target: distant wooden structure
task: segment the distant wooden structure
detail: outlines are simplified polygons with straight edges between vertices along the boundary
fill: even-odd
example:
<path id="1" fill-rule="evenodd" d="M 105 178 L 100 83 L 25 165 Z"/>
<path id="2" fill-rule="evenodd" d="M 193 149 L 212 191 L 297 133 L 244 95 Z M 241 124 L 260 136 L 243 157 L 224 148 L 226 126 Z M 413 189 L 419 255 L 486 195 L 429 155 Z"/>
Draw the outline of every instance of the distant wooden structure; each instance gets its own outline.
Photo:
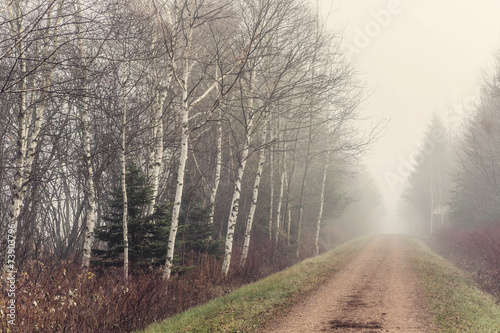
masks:
<path id="1" fill-rule="evenodd" d="M 442 226 L 447 225 L 449 222 L 449 214 L 450 208 L 448 204 L 441 204 L 434 208 L 432 212 L 430 231 L 431 234 L 437 229 Z"/>

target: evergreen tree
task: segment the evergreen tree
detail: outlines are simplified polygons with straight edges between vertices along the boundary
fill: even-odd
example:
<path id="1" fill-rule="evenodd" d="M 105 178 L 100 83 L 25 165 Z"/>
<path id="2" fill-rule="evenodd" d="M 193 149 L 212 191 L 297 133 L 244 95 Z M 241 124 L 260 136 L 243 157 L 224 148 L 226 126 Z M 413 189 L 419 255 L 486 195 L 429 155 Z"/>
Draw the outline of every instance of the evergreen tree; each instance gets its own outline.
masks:
<path id="1" fill-rule="evenodd" d="M 448 199 L 451 181 L 450 177 L 445 171 L 449 162 L 447 133 L 441 120 L 435 114 L 425 134 L 424 141 L 418 156 L 412 156 L 415 169 L 410 174 L 408 178 L 408 186 L 403 193 L 402 198 L 415 208 L 416 212 L 420 214 L 418 225 L 415 231 L 421 234 L 429 234 L 437 227 L 444 223 L 446 214 L 444 207 Z"/>
<path id="2" fill-rule="evenodd" d="M 181 236 L 178 240 L 176 246 L 180 246 L 183 252 L 207 253 L 219 256 L 223 253 L 222 248 L 222 244 L 220 240 L 214 240 L 212 237 L 214 224 L 209 222 L 212 209 L 211 205 L 206 206 L 204 198 L 205 194 L 202 187 L 196 185 L 187 186 L 183 199 L 184 205 L 181 210 L 179 218 L 179 231 Z M 187 178 L 189 181 L 191 176 L 188 172 Z"/>
<path id="3" fill-rule="evenodd" d="M 463 226 L 473 226 L 483 223 L 499 223 L 500 217 L 500 161 L 500 70 L 495 77 L 483 87 L 482 97 L 473 110 L 462 137 L 459 142 L 457 151 L 459 160 L 458 170 L 455 179 L 455 186 L 451 202 L 451 216 L 453 223 Z"/>
<path id="4" fill-rule="evenodd" d="M 132 267 L 160 266 L 165 259 L 170 220 L 169 208 L 165 205 L 156 206 L 152 215 L 147 215 L 148 207 L 152 200 L 153 190 L 146 177 L 136 165 L 130 164 L 127 168 L 126 179 L 127 183 L 128 211 L 129 258 Z M 120 258 L 123 252 L 123 227 L 122 223 L 123 211 L 123 197 L 120 186 L 113 188 L 110 194 L 110 206 L 112 210 L 110 216 L 103 217 L 107 224 L 95 229 L 96 238 L 107 243 L 107 250 L 92 249 L 94 253 L 101 263 L 107 265 L 119 266 L 123 264 Z"/>

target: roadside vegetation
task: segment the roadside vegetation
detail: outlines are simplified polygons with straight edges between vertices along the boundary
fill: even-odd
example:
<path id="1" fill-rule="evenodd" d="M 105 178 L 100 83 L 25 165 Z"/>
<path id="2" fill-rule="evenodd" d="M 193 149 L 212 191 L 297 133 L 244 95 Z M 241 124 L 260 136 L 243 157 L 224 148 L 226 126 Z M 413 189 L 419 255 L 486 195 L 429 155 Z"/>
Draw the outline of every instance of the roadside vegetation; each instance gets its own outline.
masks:
<path id="1" fill-rule="evenodd" d="M 449 322 L 451 333 L 463 330 L 470 326 L 470 332 L 500 332 L 500 325 L 498 321 L 481 321 L 490 314 L 488 305 L 475 300 L 476 287 L 493 297 L 493 301 L 500 302 L 500 211 L 498 203 L 500 199 L 499 167 L 500 117 L 500 58 L 497 58 L 495 71 L 485 75 L 478 89 L 478 94 L 467 98 L 468 102 L 453 106 L 446 114 L 434 114 L 423 136 L 420 147 L 404 163 L 409 172 L 398 209 L 400 216 L 412 233 L 429 238 L 429 246 L 440 255 L 453 263 L 468 274 L 467 279 L 450 282 L 445 281 L 440 285 L 440 276 L 425 275 L 434 281 L 436 290 L 444 292 L 456 286 L 476 286 L 471 289 L 452 289 L 449 295 L 437 293 L 433 299 L 438 304 L 443 301 L 444 307 L 434 310 L 444 318 L 441 323 Z M 456 279 L 455 273 L 446 272 Z M 450 318 L 449 313 L 455 313 Z"/>
<path id="2" fill-rule="evenodd" d="M 440 332 L 470 332 L 495 333 L 500 331 L 500 308 L 493 297 L 482 291 L 469 274 L 458 269 L 455 265 L 434 253 L 421 242 L 415 239 L 407 239 L 415 251 L 413 259 L 418 275 L 422 282 L 431 311 L 435 315 L 436 323 Z"/>
<path id="3" fill-rule="evenodd" d="M 255 242 L 247 260 L 247 264 L 234 270 L 230 276 L 224 277 L 221 272 L 222 260 L 213 255 L 193 253 L 184 257 L 184 270 L 178 270 L 172 278 L 165 281 L 162 277 L 161 271 L 157 269 L 150 270 L 133 267 L 131 278 L 127 283 L 123 280 L 122 267 L 105 267 L 82 273 L 78 258 L 61 261 L 30 261 L 17 277 L 16 286 L 19 291 L 16 295 L 18 326 L 8 331 L 7 317 L 5 313 L 7 297 L 0 298 L 0 332 L 68 332 L 121 333 L 143 329 L 153 322 L 164 319 L 215 298 L 229 293 L 245 284 L 253 282 L 291 266 L 298 261 L 293 250 L 269 247 L 268 242 Z M 2 280 L 7 276 L 1 275 Z M 239 252 L 234 253 L 239 256 Z"/>
<path id="4" fill-rule="evenodd" d="M 340 246 L 322 255 L 304 261 L 279 273 L 275 274 L 255 283 L 247 285 L 226 296 L 218 298 L 205 304 L 173 317 L 165 321 L 151 325 L 144 333 L 189 332 L 249 332 L 263 325 L 283 310 L 298 302 L 302 298 L 324 282 L 331 273 L 337 271 L 357 253 L 369 241 L 371 237 L 361 237 Z"/>
<path id="5" fill-rule="evenodd" d="M 500 226 L 496 225 L 487 225 L 477 228 L 461 228 L 449 226 L 438 230 L 433 236 L 431 246 L 435 251 L 454 263 L 462 269 L 470 273 L 477 284 L 486 292 L 492 295 L 500 302 Z"/>

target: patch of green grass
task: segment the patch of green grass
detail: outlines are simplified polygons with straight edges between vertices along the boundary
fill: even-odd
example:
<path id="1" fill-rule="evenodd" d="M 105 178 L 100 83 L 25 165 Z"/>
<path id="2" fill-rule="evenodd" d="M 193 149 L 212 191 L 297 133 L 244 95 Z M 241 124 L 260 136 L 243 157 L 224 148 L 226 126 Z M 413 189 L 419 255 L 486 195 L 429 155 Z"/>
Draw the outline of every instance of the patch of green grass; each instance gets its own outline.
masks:
<path id="1" fill-rule="evenodd" d="M 327 279 L 330 274 L 337 271 L 355 255 L 372 238 L 368 237 L 362 237 L 344 244 L 322 255 L 304 261 L 290 268 L 259 281 L 245 286 L 228 295 L 218 298 L 207 303 L 170 318 L 165 321 L 153 324 L 144 331 L 144 333 L 193 332 L 250 332 L 262 326 L 280 312 L 295 303 Z"/>
<path id="2" fill-rule="evenodd" d="M 452 333 L 461 332 L 488 333 L 500 333 L 500 308 L 493 297 L 482 292 L 475 282 L 465 273 L 443 258 L 435 254 L 421 242 L 415 239 L 408 239 L 415 252 L 413 258 L 416 269 L 423 284 L 431 309 L 434 314 L 440 332 L 448 332 Z"/>

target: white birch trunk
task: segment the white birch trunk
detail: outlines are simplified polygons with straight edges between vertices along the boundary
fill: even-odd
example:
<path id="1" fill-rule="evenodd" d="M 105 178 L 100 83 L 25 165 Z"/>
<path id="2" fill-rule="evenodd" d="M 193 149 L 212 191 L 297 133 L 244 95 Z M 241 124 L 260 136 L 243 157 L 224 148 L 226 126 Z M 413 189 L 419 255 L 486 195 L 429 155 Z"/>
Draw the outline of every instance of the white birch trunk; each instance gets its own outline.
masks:
<path id="1" fill-rule="evenodd" d="M 251 234 L 255 212 L 257 204 L 261 177 L 266 159 L 266 149 L 262 148 L 259 153 L 259 158 L 258 167 L 254 183 L 253 191 L 252 200 L 246 226 L 244 243 L 241 257 L 240 262 L 241 266 L 245 266 L 246 260 L 248 256 L 249 247 L 251 238 Z M 267 134 L 266 132 L 267 118 L 263 126 L 262 139 L 263 143 L 265 142 Z"/>
<path id="2" fill-rule="evenodd" d="M 221 176 L 222 158 L 222 117 L 220 117 L 219 122 L 217 129 L 217 135 L 216 162 L 215 171 L 214 184 L 212 190 L 210 199 L 211 209 L 210 215 L 209 224 L 213 224 L 214 220 L 215 206 L 215 202 Z"/>
<path id="3" fill-rule="evenodd" d="M 123 201 L 123 217 L 122 221 L 123 227 L 123 244 L 124 248 L 123 251 L 123 260 L 124 268 L 123 266 L 124 280 L 128 282 L 128 275 L 129 259 L 128 252 L 129 248 L 128 237 L 128 201 L 126 181 L 126 161 L 124 145 L 124 141 L 125 134 L 122 133 L 122 142 L 121 165 L 121 177 Z"/>
<path id="4" fill-rule="evenodd" d="M 227 276 L 229 269 L 231 261 L 233 243 L 234 237 L 234 233 L 237 219 L 239 211 L 239 203 L 241 192 L 241 183 L 245 168 L 249 151 L 249 136 L 247 135 L 244 148 L 242 152 L 241 158 L 241 162 L 239 165 L 236 177 L 235 182 L 231 204 L 230 213 L 228 221 L 226 238 L 225 245 L 225 254 L 222 269 L 223 274 Z"/>
<path id="5" fill-rule="evenodd" d="M 292 209 L 288 208 L 287 226 L 287 242 L 288 246 L 290 246 L 291 228 L 291 210 Z"/>
<path id="6" fill-rule="evenodd" d="M 88 271 L 90 264 L 91 252 L 91 248 L 94 236 L 96 204 L 95 195 L 95 189 L 93 180 L 94 174 L 91 157 L 91 152 L 88 109 L 87 101 L 84 101 L 84 105 L 82 107 L 82 121 L 84 141 L 84 155 L 85 160 L 84 163 L 87 169 L 87 177 L 85 185 L 86 197 L 86 218 L 85 222 L 83 252 L 82 267 L 84 272 Z"/>
<path id="7" fill-rule="evenodd" d="M 18 116 L 17 147 L 15 167 L 14 183 L 12 189 L 12 197 L 9 215 L 9 225 L 15 226 L 17 227 L 25 192 L 23 188 L 28 179 L 28 176 L 25 171 L 25 161 L 27 142 L 27 128 L 26 119 L 27 115 L 26 102 L 26 92 L 21 92 L 19 97 L 18 108 L 19 106 Z M 24 91 L 26 86 L 26 80 L 22 79 L 19 90 Z M 21 68 L 25 69 L 24 62 L 22 60 Z"/>
<path id="8" fill-rule="evenodd" d="M 163 136 L 164 132 L 163 123 L 163 112 L 166 101 L 168 88 L 172 79 L 172 72 L 167 68 L 164 74 L 167 77 L 161 77 L 162 73 L 160 71 L 158 62 L 156 60 L 152 61 L 156 71 L 155 82 L 155 94 L 152 107 L 152 131 L 153 147 L 152 147 L 149 159 L 149 174 L 152 190 L 152 199 L 148 207 L 147 215 L 153 215 L 158 198 L 160 183 L 160 176 L 162 172 L 163 166 L 164 149 L 163 144 Z M 153 36 L 152 46 L 154 46 L 158 41 L 157 36 Z"/>
<path id="9" fill-rule="evenodd" d="M 270 177 L 270 199 L 269 220 L 269 240 L 270 244 L 272 242 L 273 228 L 274 222 L 273 224 L 274 202 L 274 161 L 273 157 L 274 157 L 273 151 L 270 147 L 269 149 L 270 159 L 269 167 Z M 272 137 L 272 132 L 271 135 Z"/>
<path id="10" fill-rule="evenodd" d="M 246 132 L 244 146 L 240 159 L 240 163 L 237 172 L 231 205 L 229 218 L 228 219 L 225 246 L 225 254 L 222 269 L 223 274 L 227 277 L 230 268 L 235 228 L 239 211 L 239 204 L 241 192 L 241 184 L 249 153 L 251 138 L 251 132 L 253 131 L 254 103 L 254 93 L 253 86 L 255 78 L 255 71 L 250 74 L 249 95 L 250 97 L 248 102 L 249 110 L 249 120 L 246 128 Z"/>
<path id="11" fill-rule="evenodd" d="M 321 225 L 323 217 L 324 201 L 324 196 L 327 176 L 327 172 L 329 165 L 330 155 L 331 151 L 328 151 L 324 167 L 322 184 L 320 198 L 320 205 L 318 217 L 316 226 L 315 243 L 315 255 L 319 255 L 319 238 Z"/>
<path id="12" fill-rule="evenodd" d="M 33 114 L 35 119 L 32 133 L 25 143 L 27 148 L 26 153 L 25 168 L 25 174 L 29 176 L 32 170 L 37 148 L 39 142 L 43 119 L 45 115 L 47 103 L 47 92 L 42 91 L 39 97 L 42 102 L 39 107 L 35 107 L 30 114 L 28 119 L 32 119 Z M 41 52 L 44 59 L 49 59 L 52 51 L 48 49 L 50 44 L 53 51 L 58 49 L 58 25 L 59 17 L 58 15 L 53 23 L 50 10 L 47 14 L 46 21 L 47 27 L 55 26 L 53 33 L 55 37 L 50 41 L 48 37 L 43 38 L 44 46 Z M 49 88 L 52 81 L 53 70 L 49 70 L 42 78 L 41 86 Z M 60 16 L 62 7 L 63 2 L 60 2 L 58 12 Z M 24 196 L 28 186 L 23 186 L 23 198 Z M 27 126 L 29 126 L 30 121 L 27 121 Z M 56 50 L 53 55 L 55 56 Z M 24 74 L 25 69 L 23 71 Z"/>
<path id="13" fill-rule="evenodd" d="M 26 72 L 26 63 L 22 57 L 24 45 L 21 35 L 23 23 L 22 22 L 22 15 L 19 2 L 15 2 L 9 9 L 11 30 L 15 36 L 17 45 L 16 49 L 17 53 L 21 78 L 19 85 L 17 142 L 16 153 L 14 182 L 12 188 L 12 197 L 9 212 L 9 226 L 13 226 L 18 227 L 19 219 L 24 199 L 25 191 L 22 190 L 26 185 L 29 175 L 26 171 L 26 157 L 28 142 L 28 130 L 27 125 L 29 116 L 26 102 L 27 98 L 26 94 L 27 80 L 25 76 Z"/>
<path id="14" fill-rule="evenodd" d="M 172 74 L 182 91 L 181 131 L 181 152 L 179 160 L 177 184 L 172 215 L 172 219 L 168 243 L 166 261 L 163 273 L 163 278 L 167 280 L 170 276 L 173 263 L 174 249 L 178 226 L 180 210 L 182 202 L 182 195 L 184 184 L 185 169 L 188 156 L 189 129 L 189 115 L 190 111 L 193 107 L 201 102 L 217 87 L 218 81 L 216 81 L 203 92 L 196 100 L 189 102 L 189 81 L 192 68 L 190 63 L 193 34 L 196 25 L 194 24 L 192 15 L 189 13 L 189 30 L 185 40 L 186 46 L 183 57 L 183 75 L 182 80 L 177 74 L 174 60 L 172 60 Z M 225 75 L 228 75 L 238 67 L 236 66 Z M 196 5 L 196 1 L 192 1 L 192 6 Z M 224 75 L 221 80 L 225 77 Z"/>
<path id="15" fill-rule="evenodd" d="M 280 187 L 277 205 L 276 221 L 277 229 L 276 227 L 275 239 L 275 243 L 277 244 L 279 240 L 280 226 L 281 216 L 281 212 L 283 203 L 284 193 L 286 174 L 286 144 L 284 144 L 282 168 L 281 172 L 280 181 Z"/>
<path id="16" fill-rule="evenodd" d="M 167 256 L 163 274 L 163 278 L 166 279 L 170 278 L 173 262 L 176 238 L 178 227 L 181 204 L 182 204 L 182 196 L 184 184 L 184 178 L 185 170 L 188 154 L 189 128 L 188 125 L 188 110 L 186 107 L 182 113 L 182 122 L 181 145 L 181 154 L 180 154 L 178 170 L 176 191 L 172 215 L 172 219 L 167 249 Z"/>
<path id="17" fill-rule="evenodd" d="M 128 227 L 128 198 L 127 194 L 126 173 L 126 135 L 127 113 L 127 104 L 125 86 L 125 79 L 122 87 L 123 97 L 123 104 L 124 102 L 122 117 L 121 149 L 121 184 L 123 200 L 123 217 L 122 221 L 123 231 L 123 258 L 124 268 L 123 266 L 124 279 L 127 283 L 129 272 L 129 254 Z M 124 76 L 126 77 L 126 73 Z"/>
<path id="18" fill-rule="evenodd" d="M 191 45 L 193 37 L 193 27 L 191 24 L 186 41 L 186 48 L 184 52 L 183 62 L 184 72 L 182 80 L 180 80 L 175 71 L 173 72 L 182 91 L 181 129 L 181 151 L 179 159 L 178 169 L 176 190 L 172 212 L 171 224 L 167 248 L 167 252 L 165 266 L 163 272 L 163 279 L 169 279 L 171 274 L 173 264 L 176 238 L 177 234 L 184 184 L 185 169 L 188 156 L 189 130 L 189 114 L 190 108 L 189 101 L 188 84 L 190 77 L 190 69 L 191 71 L 189 56 L 191 49 Z"/>
<path id="19" fill-rule="evenodd" d="M 83 138 L 84 164 L 86 167 L 87 175 L 85 182 L 85 199 L 86 215 L 84 227 L 84 236 L 82 262 L 82 269 L 84 273 L 87 272 L 90 266 L 91 254 L 91 249 L 94 238 L 94 232 L 96 216 L 96 198 L 94 182 L 94 173 L 91 156 L 91 147 L 90 124 L 88 104 L 88 98 L 84 97 L 83 103 L 80 107 L 81 111 L 82 130 Z M 76 22 L 76 33 L 78 40 L 78 44 L 79 52 L 84 69 L 87 65 L 84 49 L 82 42 L 82 37 L 80 33 L 80 23 L 81 5 L 80 1 L 77 1 L 77 10 L 78 12 L 75 20 Z M 86 80 L 85 74 L 83 79 Z"/>
<path id="20" fill-rule="evenodd" d="M 299 130 L 297 130 L 294 142 L 294 146 L 292 151 L 294 152 L 292 161 L 291 162 L 292 166 L 291 167 L 290 173 L 285 180 L 287 190 L 287 200 L 285 205 L 287 217 L 287 245 L 290 246 L 291 244 L 291 227 L 292 219 L 290 201 L 290 196 L 292 180 L 293 179 L 296 167 L 296 162 L 297 146 L 299 134 Z M 285 168 L 286 170 L 286 163 Z"/>
<path id="21" fill-rule="evenodd" d="M 305 189 L 307 184 L 307 179 L 310 163 L 310 153 L 312 141 L 312 115 L 311 113 L 309 120 L 308 136 L 308 140 L 305 159 L 305 165 L 300 194 L 299 203 L 298 214 L 298 218 L 297 225 L 298 223 L 297 242 L 296 257 L 299 258 L 300 254 L 301 236 L 303 213 L 303 209 Z"/>
<path id="22" fill-rule="evenodd" d="M 17 54 L 20 71 L 19 90 L 18 94 L 19 98 L 18 106 L 19 110 L 18 119 L 18 136 L 16 158 L 16 172 L 14 178 L 14 184 L 12 190 L 12 196 L 11 206 L 9 210 L 9 224 L 13 226 L 17 225 L 28 187 L 29 179 L 33 169 L 37 149 L 40 139 L 41 130 L 47 104 L 47 93 L 42 90 L 38 96 L 35 92 L 39 86 L 28 87 L 28 82 L 32 82 L 32 79 L 28 81 L 25 75 L 30 75 L 27 72 L 24 50 L 25 44 L 23 40 L 26 36 L 21 36 L 23 25 L 22 18 L 24 17 L 20 6 L 20 1 L 10 3 L 13 5 L 7 9 L 11 20 L 10 25 L 16 41 L 15 49 Z M 58 47 L 57 27 L 51 34 L 55 35 L 50 42 L 47 36 L 42 40 L 37 40 L 35 43 L 36 52 L 33 58 L 42 58 L 46 60 L 55 55 Z M 53 72 L 53 70 L 47 70 L 41 77 L 41 81 L 40 86 L 46 89 L 50 86 Z M 46 28 L 57 26 L 58 16 L 54 25 L 49 11 L 44 13 Z M 27 92 L 32 89 L 29 105 L 36 105 L 28 108 Z M 33 127 L 31 133 L 29 129 L 33 116 L 34 118 Z M 61 2 L 59 8 L 61 10 Z M 49 46 L 53 48 L 49 50 Z"/>
<path id="23" fill-rule="evenodd" d="M 284 183 L 286 174 L 284 169 L 281 174 L 280 181 L 280 187 L 278 200 L 277 204 L 276 225 L 276 231 L 274 241 L 277 245 L 279 241 L 279 239 L 280 231 L 283 225 L 284 224 L 280 224 L 281 218 L 281 210 L 283 202 L 284 192 Z"/>
<path id="24" fill-rule="evenodd" d="M 166 97 L 166 92 L 158 93 L 153 104 L 153 141 L 154 139 L 152 153 L 150 157 L 150 177 L 152 192 L 152 199 L 148 208 L 148 215 L 153 215 L 157 200 L 159 189 L 159 181 L 162 167 L 163 155 L 163 122 L 162 117 L 164 101 Z"/>

